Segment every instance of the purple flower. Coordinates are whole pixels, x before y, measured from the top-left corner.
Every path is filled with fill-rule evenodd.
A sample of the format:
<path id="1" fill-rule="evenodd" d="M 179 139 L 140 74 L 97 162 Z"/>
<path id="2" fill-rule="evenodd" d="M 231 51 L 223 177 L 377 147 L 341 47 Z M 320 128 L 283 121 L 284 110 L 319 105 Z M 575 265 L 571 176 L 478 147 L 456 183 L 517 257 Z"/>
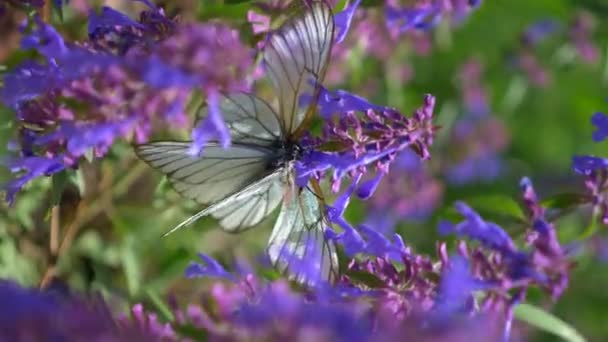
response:
<path id="1" fill-rule="evenodd" d="M 455 256 L 450 258 L 449 267 L 443 272 L 436 302 L 433 313 L 437 315 L 436 319 L 445 319 L 454 315 L 472 311 L 471 307 L 466 306 L 472 302 L 472 292 L 491 288 L 493 284 L 474 278 L 469 270 L 469 262 L 464 258 L 460 256 Z"/>
<path id="2" fill-rule="evenodd" d="M 336 43 L 341 43 L 345 39 L 347 34 L 350 29 L 351 23 L 355 12 L 361 1 L 362 0 L 354 0 L 342 11 L 335 14 L 334 19 L 337 30 L 337 34 L 335 39 Z"/>
<path id="3" fill-rule="evenodd" d="M 479 61 L 475 59 L 471 59 L 461 67 L 459 74 L 460 86 L 462 90 L 462 95 L 464 106 L 468 114 L 472 115 L 474 117 L 482 117 L 490 112 L 490 106 L 487 100 L 487 96 L 485 88 L 482 85 L 481 79 L 483 71 L 483 67 Z"/>
<path id="4" fill-rule="evenodd" d="M 492 222 L 486 222 L 471 208 L 463 202 L 457 202 L 454 206 L 466 220 L 456 225 L 445 221 L 440 222 L 439 227 L 440 234 L 445 235 L 454 233 L 460 236 L 465 236 L 471 239 L 478 241 L 488 248 L 509 254 L 518 252 L 514 243 L 507 233 L 499 226 Z"/>
<path id="5" fill-rule="evenodd" d="M 132 28 L 139 29 L 143 29 L 144 25 L 130 18 L 126 15 L 113 9 L 112 7 L 103 6 L 99 14 L 96 13 L 94 9 L 90 9 L 89 15 L 88 34 L 93 37 L 101 31 L 116 30 L 119 28 L 126 29 Z"/>
<path id="6" fill-rule="evenodd" d="M 608 167 L 608 159 L 601 158 L 593 156 L 574 156 L 572 159 L 572 166 L 575 172 L 584 175 L 591 175 L 595 171 L 605 169 Z"/>
<path id="7" fill-rule="evenodd" d="M 375 195 L 370 198 L 366 204 L 368 208 L 368 213 L 365 223 L 388 236 L 393 233 L 398 222 L 420 221 L 428 217 L 439 203 L 443 194 L 443 185 L 430 175 L 430 171 L 415 153 L 410 150 L 401 151 L 392 164 L 389 173 L 383 176 L 377 187 Z M 382 173 L 367 181 L 372 182 L 376 181 Z"/>
<path id="8" fill-rule="evenodd" d="M 16 194 L 26 183 L 35 178 L 42 176 L 48 176 L 63 170 L 65 166 L 63 158 L 60 156 L 50 158 L 34 156 L 30 156 L 21 158 L 3 161 L 3 163 L 12 171 L 10 172 L 22 174 L 15 179 L 3 185 L 2 187 L 6 192 L 6 200 L 9 204 L 14 202 Z"/>
<path id="9" fill-rule="evenodd" d="M 334 193 L 338 191 L 340 182 L 344 176 L 349 175 L 354 179 L 363 174 L 367 168 L 375 167 L 377 172 L 387 172 L 389 166 L 401 150 L 409 148 L 416 152 L 423 160 L 430 157 L 428 148 L 432 144 L 435 128 L 432 124 L 432 118 L 435 101 L 434 96 L 426 95 L 424 104 L 409 118 L 402 115 L 395 110 L 386 110 L 380 113 L 370 109 L 363 116 L 359 117 L 352 111 L 340 116 L 338 123 L 331 122 L 327 123 L 320 138 L 310 138 L 303 141 L 308 151 L 298 163 L 296 168 L 300 183 L 312 176 L 319 178 L 324 173 L 333 168 L 332 187 Z"/>
<path id="10" fill-rule="evenodd" d="M 593 133 L 593 141 L 598 142 L 605 140 L 608 135 L 608 116 L 601 112 L 596 112 L 591 119 L 591 123 L 597 128 Z"/>
<path id="11" fill-rule="evenodd" d="M 560 23 L 552 19 L 543 19 L 545 20 L 540 20 L 529 25 L 522 34 L 522 40 L 524 44 L 531 46 L 537 45 L 541 42 L 557 32 L 560 28 Z"/>
<path id="12" fill-rule="evenodd" d="M 191 91 L 201 91 L 208 96 L 209 114 L 193 131 L 193 151 L 199 151 L 202 145 L 210 139 L 219 140 L 225 147 L 231 142 L 218 108 L 218 92 L 248 88 L 243 76 L 247 72 L 252 58 L 250 49 L 241 44 L 237 32 L 226 26 L 218 24 L 199 24 L 179 25 L 165 16 L 163 10 L 145 1 L 149 8 L 141 14 L 139 22 L 106 7 L 99 15 L 92 11 L 89 41 L 78 44 L 68 43 L 50 26 L 38 20 L 33 31 L 23 39 L 23 48 L 36 48 L 46 59 L 46 64 L 27 62 L 5 76 L 5 86 L 0 91 L 0 99 L 15 110 L 19 121 L 36 126 L 36 130 L 24 128 L 20 144 L 22 157 L 11 160 L 13 167 L 23 162 L 21 169 L 32 170 L 25 157 L 40 156 L 57 162 L 63 160 L 64 167 L 74 167 L 85 153 L 92 151 L 96 157 L 103 156 L 115 141 L 122 138 L 140 143 L 145 142 L 151 133 L 153 122 L 164 121 L 173 126 L 182 126 L 186 124 L 185 104 Z M 29 171 L 10 184 L 9 199 L 26 182 L 43 174 L 48 175 L 60 169 L 37 167 L 38 172 Z M 70 106 L 74 103 L 78 105 L 78 114 Z"/>
<path id="13" fill-rule="evenodd" d="M 188 278 L 201 277 L 210 277 L 230 280 L 232 281 L 236 280 L 234 276 L 225 270 L 225 268 L 216 261 L 207 255 L 201 253 L 197 254 L 204 264 L 192 262 L 186 269 L 185 273 Z"/>
<path id="14" fill-rule="evenodd" d="M 333 91 L 328 90 L 322 86 L 320 86 L 318 105 L 320 114 L 324 119 L 328 119 L 337 114 L 344 114 L 352 111 L 359 112 L 367 112 L 368 110 L 381 111 L 395 110 L 393 109 L 373 104 L 364 98 L 340 89 Z"/>
<path id="15" fill-rule="evenodd" d="M 450 139 L 451 143 L 450 148 L 450 155 L 446 158 L 451 160 L 447 164 L 444 171 L 448 180 L 454 184 L 465 184 L 476 180 L 489 181 L 495 179 L 500 174 L 503 164 L 502 160 L 498 154 L 501 151 L 505 149 L 509 141 L 506 128 L 503 123 L 492 117 L 485 115 L 482 117 L 477 117 L 470 115 L 457 122 L 452 130 Z"/>
<path id="16" fill-rule="evenodd" d="M 398 8 L 390 6 L 387 6 L 385 10 L 386 23 L 389 30 L 394 28 L 401 33 L 414 29 L 427 29 L 436 25 L 441 17 L 440 12 L 436 6 L 429 6 L 425 8 Z"/>
<path id="17" fill-rule="evenodd" d="M 591 39 L 592 37 L 594 26 L 594 19 L 590 13 L 585 12 L 581 12 L 574 19 L 570 26 L 569 34 L 572 42 L 575 46 L 582 60 L 587 63 L 595 63 L 599 58 L 599 54 L 598 49 Z"/>
<path id="18" fill-rule="evenodd" d="M 23 288 L 16 284 L 2 279 L 0 283 L 0 299 L 4 304 L 0 312 L 0 339 L 4 341 L 34 341 L 57 340 L 62 341 L 93 340 L 97 341 L 106 340 L 151 340 L 162 337 L 150 329 L 142 329 L 131 322 L 119 322 L 112 317 L 108 308 L 99 297 L 87 299 L 69 294 L 62 294 L 52 289 L 44 291 Z"/>

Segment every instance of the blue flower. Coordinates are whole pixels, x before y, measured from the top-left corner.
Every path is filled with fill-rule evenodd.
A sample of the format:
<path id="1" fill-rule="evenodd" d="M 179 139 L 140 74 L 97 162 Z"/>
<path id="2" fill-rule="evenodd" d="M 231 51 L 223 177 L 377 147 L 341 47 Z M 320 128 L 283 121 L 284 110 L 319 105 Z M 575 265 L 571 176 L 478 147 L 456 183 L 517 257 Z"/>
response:
<path id="1" fill-rule="evenodd" d="M 373 104 L 366 99 L 355 94 L 340 89 L 332 91 L 320 86 L 318 103 L 319 113 L 323 118 L 328 119 L 337 114 L 343 114 L 352 111 L 356 111 L 365 113 L 369 110 L 380 111 L 380 112 L 391 109 L 389 108 Z"/>
<path id="2" fill-rule="evenodd" d="M 103 6 L 99 14 L 93 9 L 90 10 L 89 14 L 88 35 L 93 37 L 102 31 L 111 30 L 115 30 L 118 28 L 127 28 L 132 27 L 140 29 L 144 29 L 144 25 L 135 21 L 126 15 L 107 6 Z"/>
<path id="3" fill-rule="evenodd" d="M 207 255 L 199 252 L 198 256 L 203 262 L 202 264 L 193 262 L 187 267 L 185 273 L 188 278 L 203 277 L 208 277 L 224 279 L 232 281 L 235 281 L 236 279 L 232 274 L 225 270 L 225 268 L 215 260 Z"/>
<path id="4" fill-rule="evenodd" d="M 342 11 L 334 15 L 334 21 L 338 32 L 335 39 L 336 43 L 340 43 L 345 39 L 348 32 L 355 12 L 357 8 L 360 4 L 361 0 L 354 0 L 351 4 Z"/>
<path id="5" fill-rule="evenodd" d="M 591 156 L 574 156 L 572 159 L 572 166 L 575 172 L 584 175 L 591 175 L 594 171 L 607 168 L 608 166 L 608 159 Z"/>
<path id="6" fill-rule="evenodd" d="M 591 119 L 591 123 L 597 128 L 593 133 L 593 141 L 598 142 L 605 140 L 608 136 L 608 116 L 601 112 L 596 112 Z"/>
<path id="7" fill-rule="evenodd" d="M 488 248 L 508 254 L 512 254 L 517 252 L 517 248 L 510 237 L 501 227 L 494 223 L 485 221 L 471 208 L 463 202 L 457 202 L 455 205 L 456 209 L 464 216 L 465 220 L 456 225 L 446 221 L 439 222 L 439 231 L 441 235 L 446 235 L 452 233 L 478 241 Z"/>

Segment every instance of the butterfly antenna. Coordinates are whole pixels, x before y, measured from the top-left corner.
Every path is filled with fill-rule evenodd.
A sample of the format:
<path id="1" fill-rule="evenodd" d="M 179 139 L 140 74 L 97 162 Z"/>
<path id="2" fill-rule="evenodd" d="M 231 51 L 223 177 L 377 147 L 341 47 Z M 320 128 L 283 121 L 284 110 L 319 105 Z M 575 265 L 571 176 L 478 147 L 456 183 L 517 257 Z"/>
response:
<path id="1" fill-rule="evenodd" d="M 207 215 L 209 211 L 207 207 L 199 212 L 185 220 L 167 232 L 162 235 L 163 238 L 173 233 L 178 230 L 191 224 L 196 221 L 202 217 Z"/>

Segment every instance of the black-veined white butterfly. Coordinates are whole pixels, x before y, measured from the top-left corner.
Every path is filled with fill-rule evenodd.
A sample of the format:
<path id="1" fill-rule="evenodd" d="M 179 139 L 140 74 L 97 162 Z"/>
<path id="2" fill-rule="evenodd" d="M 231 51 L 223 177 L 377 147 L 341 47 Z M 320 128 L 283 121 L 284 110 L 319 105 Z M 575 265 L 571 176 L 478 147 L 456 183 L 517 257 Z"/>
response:
<path id="1" fill-rule="evenodd" d="M 323 1 L 309 1 L 303 5 L 276 31 L 271 34 L 264 50 L 263 57 L 268 77 L 278 98 L 278 110 L 254 95 L 241 92 L 222 95 L 220 108 L 232 136 L 232 145 L 226 149 L 213 142 L 206 144 L 200 156 L 188 155 L 189 142 L 155 142 L 138 146 L 136 150 L 138 156 L 150 165 L 166 174 L 173 187 L 182 195 L 208 206 L 171 230 L 165 236 L 191 223 L 203 216 L 210 215 L 218 220 L 224 230 L 233 233 L 241 232 L 256 225 L 282 202 L 280 213 L 272 231 L 267 249 L 270 259 L 279 270 L 301 283 L 310 283 L 318 279 L 332 281 L 338 276 L 338 263 L 334 244 L 323 236 L 327 224 L 317 182 L 311 183 L 312 188 L 296 186 L 294 164 L 303 151 L 297 142 L 306 128 L 315 108 L 319 90 L 318 85 L 323 79 L 331 52 L 334 35 L 334 22 L 330 7 Z M 314 276 L 290 262 L 295 259 L 301 260 L 314 269 Z M 305 109 L 300 106 L 304 98 L 308 98 L 308 105 Z"/>

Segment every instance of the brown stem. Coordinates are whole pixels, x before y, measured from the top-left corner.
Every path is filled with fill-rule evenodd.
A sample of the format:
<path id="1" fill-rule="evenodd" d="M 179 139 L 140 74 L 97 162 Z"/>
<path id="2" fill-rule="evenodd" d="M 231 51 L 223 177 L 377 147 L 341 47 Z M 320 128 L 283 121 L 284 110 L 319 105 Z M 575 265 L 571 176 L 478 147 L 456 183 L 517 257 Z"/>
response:
<path id="1" fill-rule="evenodd" d="M 49 248 L 51 255 L 56 256 L 58 251 L 59 243 L 60 221 L 60 208 L 59 203 L 52 208 L 51 212 L 50 235 L 50 241 Z"/>
<path id="2" fill-rule="evenodd" d="M 45 0 L 44 7 L 43 5 L 41 17 L 42 15 L 42 20 L 47 23 L 50 23 L 51 19 L 52 0 Z"/>
<path id="3" fill-rule="evenodd" d="M 129 188 L 139 177 L 146 169 L 145 165 L 139 163 L 133 167 L 127 175 L 118 182 L 116 184 L 113 188 L 101 192 L 101 196 L 95 199 L 88 204 L 82 203 L 78 206 L 76 216 L 67 229 L 66 233 L 59 247 L 59 256 L 69 249 L 75 238 L 82 227 L 98 215 L 106 211 L 111 204 L 114 196 L 119 196 L 125 193 Z"/>
<path id="4" fill-rule="evenodd" d="M 43 276 L 40 284 L 40 288 L 46 288 L 57 272 L 56 261 L 68 251 L 81 228 L 98 215 L 106 211 L 111 204 L 114 197 L 122 195 L 128 191 L 130 187 L 141 175 L 146 169 L 144 164 L 138 163 L 129 170 L 125 177 L 120 180 L 113 186 L 104 189 L 100 192 L 100 196 L 87 203 L 81 202 L 76 209 L 76 216 L 67 228 L 62 240 L 58 244 L 59 236 L 59 206 L 55 206 L 52 210 L 51 225 L 51 261 Z M 53 236 L 56 235 L 55 243 Z"/>

